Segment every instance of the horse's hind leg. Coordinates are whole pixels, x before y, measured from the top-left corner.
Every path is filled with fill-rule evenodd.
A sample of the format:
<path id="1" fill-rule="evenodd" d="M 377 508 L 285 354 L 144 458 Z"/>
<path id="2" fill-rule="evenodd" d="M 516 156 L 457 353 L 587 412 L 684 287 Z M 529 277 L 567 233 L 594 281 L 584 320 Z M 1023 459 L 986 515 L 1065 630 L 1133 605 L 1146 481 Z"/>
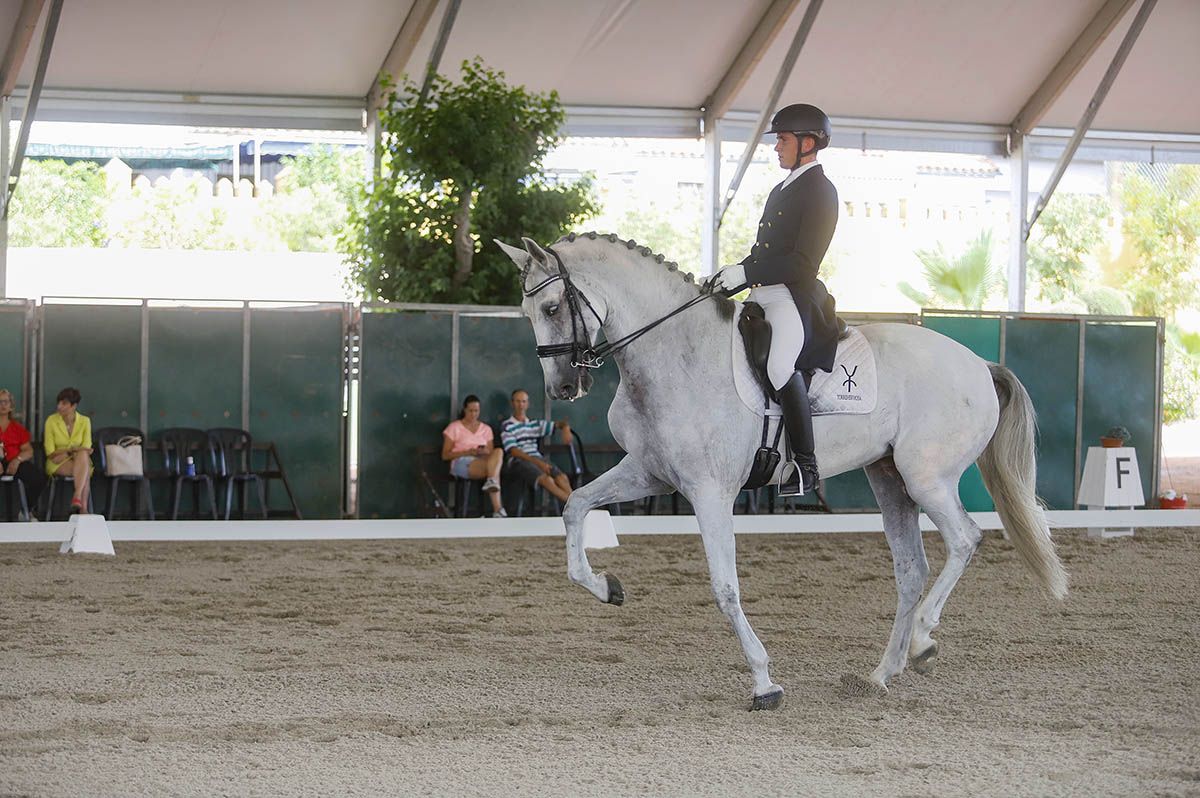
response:
<path id="1" fill-rule="evenodd" d="M 905 665 L 914 616 L 928 575 L 928 568 L 919 523 L 919 509 L 909 494 L 892 458 L 888 457 L 867 466 L 865 470 L 881 510 L 885 534 L 893 559 L 898 598 L 897 612 L 886 649 L 880 663 L 870 676 L 870 683 L 861 683 L 853 677 L 843 678 L 843 684 L 852 689 L 857 686 L 871 691 L 886 690 L 887 681 L 902 671 Z"/>
<path id="2" fill-rule="evenodd" d="M 709 568 L 711 586 L 718 608 L 730 621 L 742 647 L 754 681 L 751 710 L 771 710 L 782 705 L 783 688 L 771 681 L 768 670 L 769 659 L 764 647 L 749 624 L 740 605 L 740 592 L 736 564 L 736 551 L 733 527 L 732 507 L 734 496 L 715 498 L 716 490 L 705 490 L 687 496 L 693 503 L 704 545 Z"/>
<path id="3" fill-rule="evenodd" d="M 674 488 L 649 473 L 632 455 L 626 455 L 618 464 L 591 482 L 575 490 L 568 499 L 563 511 L 568 559 L 568 574 L 571 581 L 582 586 L 602 601 L 618 605 L 624 602 L 624 591 L 620 582 L 613 576 L 594 572 L 589 564 L 584 546 L 583 533 L 584 520 L 588 512 L 597 507 L 617 502 L 628 501 L 648 496 L 671 492 Z"/>
<path id="4" fill-rule="evenodd" d="M 919 608 L 914 619 L 909 651 L 913 669 L 920 673 L 932 672 L 938 651 L 938 643 L 930 636 L 940 623 L 940 616 L 946 601 L 968 565 L 982 538 L 982 531 L 963 508 L 957 489 L 957 479 L 929 490 L 921 490 L 918 497 L 922 507 L 937 526 L 942 536 L 946 552 L 946 562 L 932 587 Z"/>

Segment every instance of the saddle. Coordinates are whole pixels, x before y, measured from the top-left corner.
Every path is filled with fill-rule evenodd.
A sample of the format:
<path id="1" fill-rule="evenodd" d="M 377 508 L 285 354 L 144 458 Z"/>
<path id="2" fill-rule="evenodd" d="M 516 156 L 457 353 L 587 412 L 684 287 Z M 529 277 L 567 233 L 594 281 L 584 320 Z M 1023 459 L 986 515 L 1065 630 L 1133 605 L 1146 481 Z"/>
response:
<path id="1" fill-rule="evenodd" d="M 772 337 L 772 330 L 765 318 L 765 313 L 760 304 L 753 302 L 745 302 L 738 320 L 737 326 L 742 338 L 747 358 L 762 388 L 769 399 L 777 402 L 778 398 L 767 374 L 767 363 Z M 844 320 L 837 316 L 838 340 L 846 338 L 848 334 L 848 327 Z M 811 369 L 807 376 L 811 378 L 812 374 Z"/>

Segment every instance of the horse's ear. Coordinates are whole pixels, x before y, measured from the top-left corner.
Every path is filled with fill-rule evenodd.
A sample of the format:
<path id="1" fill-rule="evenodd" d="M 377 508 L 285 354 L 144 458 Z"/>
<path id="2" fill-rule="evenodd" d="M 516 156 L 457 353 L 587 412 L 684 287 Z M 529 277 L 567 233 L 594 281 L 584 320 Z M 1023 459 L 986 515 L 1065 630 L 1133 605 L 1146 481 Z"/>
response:
<path id="1" fill-rule="evenodd" d="M 550 253 L 535 241 L 526 237 L 522 237 L 522 241 L 529 256 L 537 263 L 550 272 L 554 271 L 552 267 L 554 260 Z"/>
<path id="2" fill-rule="evenodd" d="M 517 266 L 523 275 L 528 270 L 531 264 L 531 255 L 525 250 L 507 244 L 495 238 L 494 241 L 510 258 Z"/>

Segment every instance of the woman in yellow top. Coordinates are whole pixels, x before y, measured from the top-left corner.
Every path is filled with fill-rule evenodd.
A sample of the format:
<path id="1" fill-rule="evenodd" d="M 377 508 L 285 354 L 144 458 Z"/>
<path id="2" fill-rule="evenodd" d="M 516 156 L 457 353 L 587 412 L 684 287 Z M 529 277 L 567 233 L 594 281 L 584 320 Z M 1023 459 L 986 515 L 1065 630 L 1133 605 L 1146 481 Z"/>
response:
<path id="1" fill-rule="evenodd" d="M 76 410 L 82 394 L 76 389 L 69 387 L 60 391 L 57 397 L 57 413 L 46 419 L 44 435 L 47 474 L 51 476 L 61 472 L 74 478 L 74 494 L 71 503 L 73 512 L 85 507 L 90 485 L 92 442 L 90 419 Z"/>

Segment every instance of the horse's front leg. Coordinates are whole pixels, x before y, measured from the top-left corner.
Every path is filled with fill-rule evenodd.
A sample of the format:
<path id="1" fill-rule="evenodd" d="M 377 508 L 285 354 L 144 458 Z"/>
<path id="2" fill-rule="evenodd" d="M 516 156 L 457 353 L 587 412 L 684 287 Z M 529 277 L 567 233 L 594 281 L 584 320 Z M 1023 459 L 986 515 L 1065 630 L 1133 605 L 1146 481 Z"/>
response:
<path id="1" fill-rule="evenodd" d="M 717 498 L 692 498 L 708 561 L 711 585 L 719 609 L 729 619 L 740 642 L 754 681 L 751 710 L 768 710 L 778 708 L 783 701 L 783 688 L 771 681 L 768 670 L 769 657 L 745 616 L 740 604 L 740 594 L 736 563 L 736 549 L 733 528 L 732 506 L 735 496 L 721 496 Z M 704 491 L 715 495 L 716 491 Z"/>
<path id="2" fill-rule="evenodd" d="M 565 524 L 568 561 L 568 574 L 571 581 L 582 586 L 602 601 L 618 605 L 623 603 L 625 596 L 621 583 L 611 575 L 593 572 L 586 555 L 583 537 L 584 519 L 589 511 L 603 505 L 671 492 L 674 488 L 651 474 L 631 455 L 626 455 L 616 466 L 594 480 L 572 492 L 564 507 L 563 518 Z"/>

